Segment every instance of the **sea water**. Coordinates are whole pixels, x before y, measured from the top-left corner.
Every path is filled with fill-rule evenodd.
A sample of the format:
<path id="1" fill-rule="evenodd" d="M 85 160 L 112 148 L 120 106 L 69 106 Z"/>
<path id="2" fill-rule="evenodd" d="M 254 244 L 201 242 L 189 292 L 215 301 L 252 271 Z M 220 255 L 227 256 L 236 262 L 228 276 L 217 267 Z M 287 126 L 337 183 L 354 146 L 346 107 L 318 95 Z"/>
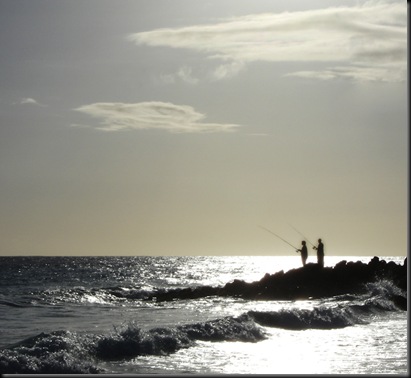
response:
<path id="1" fill-rule="evenodd" d="M 166 302 L 146 301 L 147 296 L 159 290 L 203 286 L 222 286 L 236 279 L 252 282 L 260 280 L 265 274 L 299 268 L 301 263 L 297 257 L 238 256 L 208 257 L 0 257 L 0 373 L 59 373 L 178 374 L 408 374 L 407 333 L 407 312 L 399 310 L 389 299 L 390 294 L 398 294 L 401 290 L 387 280 L 368 284 L 366 293 L 311 300 L 285 301 L 259 301 L 225 297 L 209 297 Z M 340 260 L 369 262 L 372 257 L 326 257 L 325 266 L 333 266 Z M 276 317 L 278 326 L 272 328 L 259 323 L 258 316 Z M 384 260 L 404 264 L 404 257 L 379 257 Z M 290 319 L 299 321 L 300 329 L 289 329 Z"/>

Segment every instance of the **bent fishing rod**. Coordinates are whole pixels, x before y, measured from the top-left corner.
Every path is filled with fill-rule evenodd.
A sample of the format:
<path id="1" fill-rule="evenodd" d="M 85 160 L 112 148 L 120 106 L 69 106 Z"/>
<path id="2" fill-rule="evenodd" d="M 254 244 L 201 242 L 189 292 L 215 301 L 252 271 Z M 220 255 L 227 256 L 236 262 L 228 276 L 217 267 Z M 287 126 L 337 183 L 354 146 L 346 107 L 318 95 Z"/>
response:
<path id="1" fill-rule="evenodd" d="M 259 227 L 274 235 L 295 249 L 296 249 L 297 254 L 298 252 L 298 248 L 297 248 L 291 244 L 286 240 L 281 237 L 272 231 L 260 225 L 259 226 Z"/>
<path id="2" fill-rule="evenodd" d="M 299 231 L 293 226 L 290 224 L 288 225 L 290 226 L 298 233 L 307 241 L 314 247 L 316 246 L 307 239 L 309 238 L 307 238 Z"/>

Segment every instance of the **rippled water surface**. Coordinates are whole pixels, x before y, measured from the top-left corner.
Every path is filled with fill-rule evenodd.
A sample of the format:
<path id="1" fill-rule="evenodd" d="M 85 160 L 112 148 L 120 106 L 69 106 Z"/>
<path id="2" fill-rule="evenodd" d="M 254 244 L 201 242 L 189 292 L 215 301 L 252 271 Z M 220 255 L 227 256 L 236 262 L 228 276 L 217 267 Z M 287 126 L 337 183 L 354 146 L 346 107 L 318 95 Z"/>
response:
<path id="1" fill-rule="evenodd" d="M 267 273 L 299 268 L 300 262 L 294 257 L 241 257 L 0 257 L 0 369 L 24 373 L 71 373 L 75 372 L 128 373 L 220 373 L 316 374 L 381 373 L 405 374 L 407 370 L 407 313 L 396 308 L 389 298 L 389 294 L 403 294 L 387 280 L 370 285 L 368 294 L 300 301 L 256 301 L 233 298 L 214 297 L 166 302 L 146 301 L 147 294 L 157 290 L 192 287 L 203 285 L 221 286 L 236 279 L 252 282 L 261 279 Z M 369 262 L 370 257 L 328 257 L 325 264 L 332 266 L 340 260 Z M 301 325 L 299 330 L 288 329 L 288 323 L 297 321 Z M 264 325 L 263 318 L 275 319 L 276 327 Z M 384 258 L 401 264 L 403 258 Z"/>

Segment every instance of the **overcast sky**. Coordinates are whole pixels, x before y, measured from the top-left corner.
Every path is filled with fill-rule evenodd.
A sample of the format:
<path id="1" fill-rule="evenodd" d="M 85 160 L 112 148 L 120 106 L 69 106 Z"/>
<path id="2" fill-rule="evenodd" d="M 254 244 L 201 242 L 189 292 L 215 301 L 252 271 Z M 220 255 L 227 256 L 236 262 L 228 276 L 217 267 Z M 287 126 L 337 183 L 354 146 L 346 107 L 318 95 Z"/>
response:
<path id="1" fill-rule="evenodd" d="M 408 118 L 407 105 L 407 5 L 405 1 L 203 0 L 0 0 L 0 255 L 295 255 L 293 248 L 258 226 L 265 226 L 298 248 L 304 235 L 312 243 L 322 237 L 326 255 L 407 255 Z"/>

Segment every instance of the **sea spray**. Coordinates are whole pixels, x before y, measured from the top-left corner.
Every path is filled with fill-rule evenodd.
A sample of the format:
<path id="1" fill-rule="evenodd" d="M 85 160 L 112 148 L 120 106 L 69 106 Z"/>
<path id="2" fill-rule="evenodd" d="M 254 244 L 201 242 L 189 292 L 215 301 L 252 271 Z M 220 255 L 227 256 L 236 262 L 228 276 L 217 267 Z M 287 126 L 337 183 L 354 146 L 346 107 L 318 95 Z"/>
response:
<path id="1" fill-rule="evenodd" d="M 103 337 L 98 341 L 95 349 L 97 358 L 108 359 L 113 359 L 132 358 L 141 355 L 164 355 L 173 353 L 182 348 L 190 347 L 194 345 L 196 340 L 216 342 L 229 341 L 256 342 L 265 339 L 264 331 L 247 315 L 243 315 L 239 317 L 227 317 L 206 322 L 197 323 L 180 326 L 173 328 L 156 328 L 146 331 L 141 329 L 135 324 L 130 324 L 124 329 L 109 336 Z"/>
<path id="2" fill-rule="evenodd" d="M 56 331 L 49 334 L 43 333 L 33 337 L 28 338 L 10 347 L 0 351 L 0 373 L 11 373 L 28 374 L 32 373 L 53 374 L 90 373 L 98 373 L 102 371 L 94 365 L 90 359 L 90 350 L 89 348 L 92 344 L 85 337 L 69 331 Z"/>
<path id="3" fill-rule="evenodd" d="M 263 330 L 258 327 L 253 320 L 253 319 L 246 314 L 244 314 L 238 317 L 227 317 L 203 323 L 198 323 L 193 325 L 181 326 L 178 328 L 186 333 L 190 338 L 205 341 L 231 341 L 254 342 L 262 340 L 265 338 Z"/>
<path id="4" fill-rule="evenodd" d="M 132 358 L 141 355 L 164 355 L 176 352 L 178 350 L 193 345 L 193 341 L 185 334 L 175 329 L 160 328 L 147 331 L 141 329 L 134 324 L 131 324 L 125 329 L 111 335 L 102 337 L 96 344 L 95 351 L 97 357 L 106 360 L 111 360 Z"/>

